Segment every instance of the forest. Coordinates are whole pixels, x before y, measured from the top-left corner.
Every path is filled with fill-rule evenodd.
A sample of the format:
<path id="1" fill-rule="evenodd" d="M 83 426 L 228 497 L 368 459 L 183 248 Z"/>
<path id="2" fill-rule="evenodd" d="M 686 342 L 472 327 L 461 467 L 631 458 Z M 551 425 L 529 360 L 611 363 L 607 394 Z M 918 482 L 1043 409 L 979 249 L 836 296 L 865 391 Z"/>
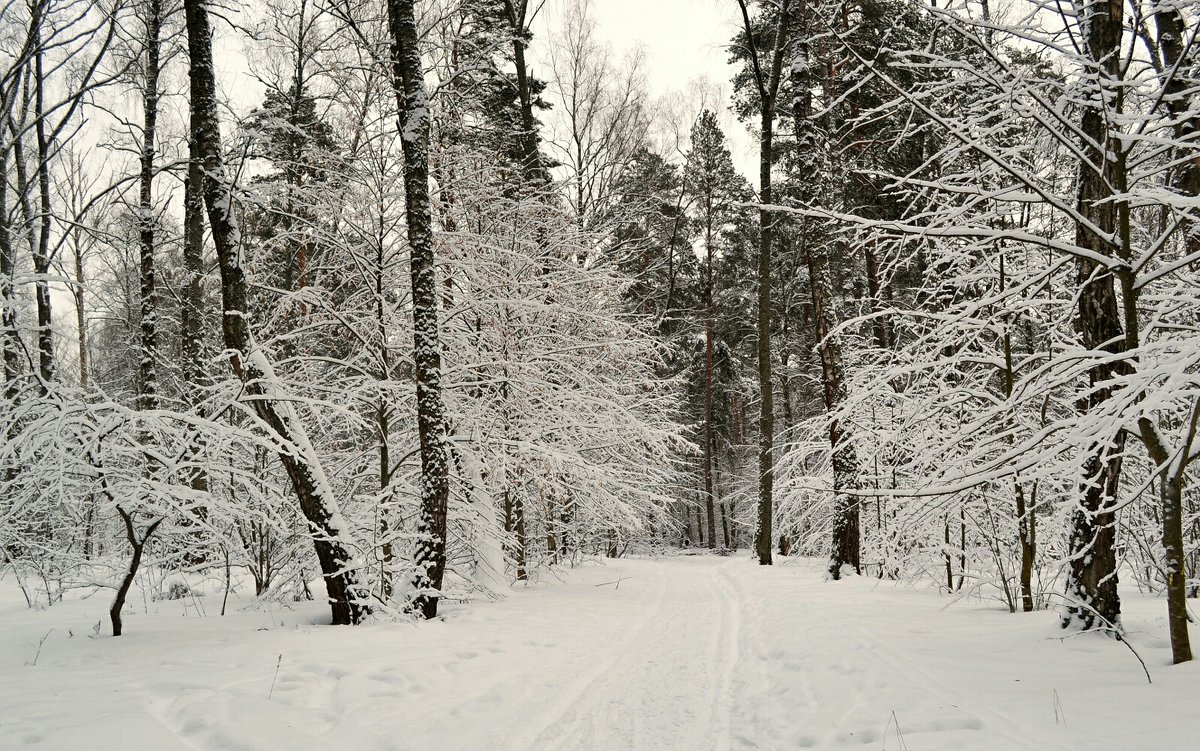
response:
<path id="1" fill-rule="evenodd" d="M 891 597 L 1043 617 L 1024 639 L 1104 645 L 1105 661 L 1163 676 L 1194 659 L 1188 632 L 1200 586 L 1200 10 L 1191 0 L 695 0 L 730 75 L 665 93 L 649 83 L 654 46 L 615 50 L 590 0 L 0 0 L 0 584 L 13 624 L 28 617 L 68 638 L 53 614 L 88 603 L 93 636 L 134 640 L 153 607 L 204 602 L 205 617 L 308 609 L 317 624 L 354 625 L 372 642 L 394 626 L 479 617 L 527 602 L 566 609 L 575 580 L 615 597 L 659 575 L 649 561 L 679 558 L 679 584 L 711 572 L 715 595 L 793 599 L 800 615 L 828 598 Z M 570 727 L 596 733 L 574 746 L 531 736 L 513 748 L 667 748 L 614 743 L 594 716 Z M 788 566 L 810 577 L 815 600 L 784 588 Z M 906 743 L 895 708 L 881 737 Z M 752 169 L 740 170 L 739 142 L 752 149 Z M 804 745 L 767 735 L 768 749 Z"/>

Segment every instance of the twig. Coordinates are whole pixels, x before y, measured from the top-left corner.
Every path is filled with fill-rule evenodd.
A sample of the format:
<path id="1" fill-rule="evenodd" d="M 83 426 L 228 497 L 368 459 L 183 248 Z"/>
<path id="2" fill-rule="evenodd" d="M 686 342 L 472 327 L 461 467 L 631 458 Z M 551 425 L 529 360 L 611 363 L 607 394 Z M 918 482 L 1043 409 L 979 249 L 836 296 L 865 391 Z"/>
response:
<path id="1" fill-rule="evenodd" d="M 282 654 L 280 653 L 278 657 L 277 662 L 276 668 L 268 696 L 268 701 L 270 701 L 273 694 L 273 690 L 277 679 L 282 659 Z"/>
<path id="2" fill-rule="evenodd" d="M 604 586 L 612 584 L 616 584 L 615 589 L 619 589 L 620 582 L 632 577 L 622 577 L 613 581 L 605 582 L 594 585 L 596 587 Z"/>
<path id="3" fill-rule="evenodd" d="M 1060 717 L 1064 727 L 1068 726 L 1065 716 L 1065 710 L 1056 689 L 1053 689 L 1053 702 L 1056 724 L 1057 725 L 1060 719 Z"/>
<path id="4" fill-rule="evenodd" d="M 908 747 L 905 739 L 901 731 L 895 711 L 893 711 L 884 732 L 884 750 L 886 751 L 887 730 L 893 726 L 895 727 L 899 751 L 908 751 Z"/>
<path id="5" fill-rule="evenodd" d="M 1116 640 L 1126 646 L 1138 661 L 1142 668 L 1149 684 L 1153 685 L 1151 676 L 1144 661 L 1136 650 L 1125 637 L 1121 629 L 1106 618 L 1088 603 L 1076 599 L 1060 593 L 1054 593 L 1068 602 L 1086 608 L 1092 612 L 1104 625 L 1073 633 L 1065 637 L 1060 637 L 1060 641 L 1087 633 L 1098 631 L 1113 634 Z"/>
<path id="6" fill-rule="evenodd" d="M 36 666 L 45 641 L 54 629 L 50 628 L 39 641 L 37 649 L 31 665 Z"/>

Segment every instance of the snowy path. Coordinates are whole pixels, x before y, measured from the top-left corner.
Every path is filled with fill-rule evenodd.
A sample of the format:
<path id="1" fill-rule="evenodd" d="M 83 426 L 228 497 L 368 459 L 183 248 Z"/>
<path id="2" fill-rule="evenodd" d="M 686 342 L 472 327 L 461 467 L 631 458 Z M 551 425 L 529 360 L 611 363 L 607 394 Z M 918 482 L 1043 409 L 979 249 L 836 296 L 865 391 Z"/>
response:
<path id="1" fill-rule="evenodd" d="M 389 624 L 356 629 L 313 626 L 321 608 L 196 618 L 195 602 L 149 603 L 127 619 L 127 637 L 86 639 L 107 602 L 94 598 L 31 614 L 0 589 L 0 748 L 256 751 L 329 748 L 364 750 L 457 749 L 577 751 L 583 749 L 900 749 L 927 750 L 1192 748 L 1200 746 L 1200 667 L 1168 668 L 1161 602 L 1129 598 L 1126 608 L 1135 643 L 1156 678 L 1149 687 L 1130 653 L 1103 637 L 1060 640 L 1053 615 L 1012 616 L 987 603 L 959 603 L 946 610 L 947 598 L 863 580 L 827 583 L 813 562 L 763 569 L 744 559 L 699 557 L 592 564 L 498 602 L 451 608 L 445 620 L 418 626 Z M 38 641 L 51 628 L 36 665 L 31 665 Z"/>

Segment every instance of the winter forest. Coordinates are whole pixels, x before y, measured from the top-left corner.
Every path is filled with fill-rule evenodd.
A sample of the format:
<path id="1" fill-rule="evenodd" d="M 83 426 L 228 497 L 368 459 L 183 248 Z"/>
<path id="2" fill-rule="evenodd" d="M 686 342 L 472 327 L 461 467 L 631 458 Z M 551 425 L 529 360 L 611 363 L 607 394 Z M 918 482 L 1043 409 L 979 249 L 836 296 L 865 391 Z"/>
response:
<path id="1" fill-rule="evenodd" d="M 849 749 L 1188 748 L 1200 743 L 1200 681 L 1189 640 L 1200 588 L 1200 4 L 1176 0 L 0 0 L 0 673 L 0 748 L 245 749 Z M 662 85 L 682 44 L 717 62 Z"/>

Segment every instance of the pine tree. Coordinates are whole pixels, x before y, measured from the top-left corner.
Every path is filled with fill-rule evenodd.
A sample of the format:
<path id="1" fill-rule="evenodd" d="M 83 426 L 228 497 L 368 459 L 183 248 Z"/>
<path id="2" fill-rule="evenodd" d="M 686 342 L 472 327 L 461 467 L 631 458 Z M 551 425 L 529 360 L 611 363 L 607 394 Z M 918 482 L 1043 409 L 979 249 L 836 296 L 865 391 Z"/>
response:
<path id="1" fill-rule="evenodd" d="M 709 548 L 716 548 L 716 495 L 714 489 L 715 436 L 714 423 L 714 398 L 716 370 L 716 281 L 714 275 L 716 257 L 727 231 L 727 226 L 739 202 L 747 198 L 748 190 L 734 169 L 731 156 L 714 113 L 706 108 L 698 117 L 691 131 L 691 147 L 686 159 L 684 181 L 690 198 L 703 245 L 704 359 L 703 373 L 704 393 L 703 406 L 702 473 L 704 484 L 705 510 L 708 530 L 707 543 Z"/>

